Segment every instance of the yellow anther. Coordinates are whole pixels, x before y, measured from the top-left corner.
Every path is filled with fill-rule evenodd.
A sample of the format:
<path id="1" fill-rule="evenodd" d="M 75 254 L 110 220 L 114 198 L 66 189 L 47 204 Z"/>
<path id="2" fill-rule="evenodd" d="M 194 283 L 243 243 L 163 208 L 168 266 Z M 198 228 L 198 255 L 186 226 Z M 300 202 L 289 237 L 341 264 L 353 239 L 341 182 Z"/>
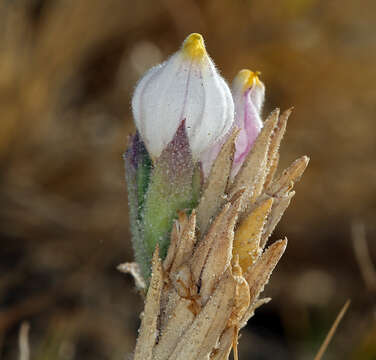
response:
<path id="1" fill-rule="evenodd" d="M 185 54 L 189 57 L 193 59 L 201 59 L 206 53 L 203 36 L 197 33 L 192 33 L 187 37 L 183 43 L 183 47 L 182 49 Z"/>

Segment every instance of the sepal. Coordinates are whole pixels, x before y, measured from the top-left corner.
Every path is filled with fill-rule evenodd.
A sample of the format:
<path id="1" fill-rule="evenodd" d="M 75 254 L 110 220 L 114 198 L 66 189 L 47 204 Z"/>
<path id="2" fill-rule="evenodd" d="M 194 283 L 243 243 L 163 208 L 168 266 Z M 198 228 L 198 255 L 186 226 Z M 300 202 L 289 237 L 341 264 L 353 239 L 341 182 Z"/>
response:
<path id="1" fill-rule="evenodd" d="M 195 169 L 185 127 L 185 123 L 183 120 L 173 139 L 162 152 L 161 155 L 154 163 L 150 178 L 150 183 L 146 194 L 145 199 L 142 217 L 142 234 L 147 254 L 149 259 L 154 251 L 156 244 L 159 244 L 161 257 L 165 258 L 170 241 L 169 237 L 174 219 L 177 219 L 178 211 L 183 210 L 190 212 L 197 202 L 197 197 L 194 190 L 194 179 Z M 145 277 L 149 278 L 149 273 L 145 273 Z"/>
<path id="2" fill-rule="evenodd" d="M 130 137 L 128 147 L 124 155 L 125 169 L 125 174 L 127 187 L 129 208 L 129 215 L 130 227 L 132 238 L 132 243 L 136 261 L 141 268 L 143 274 L 147 269 L 145 266 L 146 259 L 148 258 L 142 235 L 142 214 L 144 198 L 147 190 L 150 178 L 150 174 L 152 166 L 150 158 L 142 141 L 137 133 Z"/>

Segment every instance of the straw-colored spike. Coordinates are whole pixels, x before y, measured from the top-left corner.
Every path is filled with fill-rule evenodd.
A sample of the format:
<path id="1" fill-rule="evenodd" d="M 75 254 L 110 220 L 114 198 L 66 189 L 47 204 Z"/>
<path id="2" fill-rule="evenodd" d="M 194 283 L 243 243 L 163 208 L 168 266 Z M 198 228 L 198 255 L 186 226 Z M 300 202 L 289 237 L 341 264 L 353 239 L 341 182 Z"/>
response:
<path id="1" fill-rule="evenodd" d="M 236 256 L 232 269 L 233 276 L 236 281 L 236 285 L 234 301 L 235 301 L 233 310 L 231 316 L 229 320 L 228 326 L 238 326 L 240 320 L 248 308 L 250 304 L 250 291 L 249 286 L 247 282 L 243 276 L 243 272 L 241 267 L 239 264 L 239 258 L 240 257 Z"/>
<path id="2" fill-rule="evenodd" d="M 270 143 L 268 154 L 268 166 L 267 173 L 269 174 L 275 162 L 276 156 L 278 158 L 280 145 L 286 130 L 287 124 L 287 122 L 292 112 L 293 108 L 290 108 L 283 112 L 279 117 L 279 119 Z"/>
<path id="3" fill-rule="evenodd" d="M 264 190 L 266 190 L 269 186 L 273 180 L 275 174 L 278 167 L 279 159 L 279 148 L 287 127 L 287 122 L 292 112 L 293 108 L 292 107 L 281 114 L 276 128 L 272 137 L 268 153 L 268 167 L 264 185 Z"/>
<path id="4" fill-rule="evenodd" d="M 293 110 L 293 106 L 283 112 L 279 117 L 278 123 L 272 138 L 269 151 L 268 158 L 270 160 L 278 153 L 280 146 L 281 142 L 286 131 L 287 125 L 288 120 Z"/>
<path id="5" fill-rule="evenodd" d="M 159 318 L 159 323 L 160 329 L 164 329 L 178 303 L 180 300 L 180 296 L 178 296 L 177 291 L 171 284 L 167 281 L 162 291 L 161 300 L 161 308 Z"/>
<path id="6" fill-rule="evenodd" d="M 163 267 L 165 271 L 168 271 L 172 265 L 173 262 L 176 255 L 178 241 L 180 234 L 181 221 L 175 220 L 172 227 L 170 238 L 170 244 L 168 248 L 167 254 L 163 262 Z"/>
<path id="7" fill-rule="evenodd" d="M 278 198 L 274 198 L 274 202 L 269 216 L 264 228 L 264 231 L 260 243 L 260 248 L 264 248 L 268 239 L 272 233 L 279 222 L 282 216 L 288 207 L 295 193 L 293 190 L 286 195 L 282 197 Z"/>
<path id="8" fill-rule="evenodd" d="M 233 345 L 233 341 L 234 335 L 237 330 L 235 326 L 231 326 L 233 327 L 228 327 L 222 334 L 219 340 L 219 344 L 218 348 L 214 349 L 210 357 L 210 360 L 228 360 Z"/>
<path id="9" fill-rule="evenodd" d="M 136 256 L 137 261 L 146 260 L 142 265 L 143 276 L 134 264 L 123 265 L 118 269 L 130 271 L 140 285 L 140 278 L 145 277 L 146 300 L 133 360 L 228 360 L 232 348 L 234 360 L 239 360 L 237 347 L 239 331 L 254 313 L 255 309 L 271 299 L 258 299 L 286 248 L 287 239 L 278 241 L 264 250 L 268 239 L 294 195 L 292 189 L 303 173 L 309 160 L 305 155 L 294 162 L 279 177 L 275 177 L 279 162 L 279 149 L 292 108 L 279 115 L 279 109 L 274 110 L 262 125 L 260 117 L 255 124 L 258 135 L 256 139 L 249 137 L 252 148 L 234 169 L 233 162 L 239 130 L 234 125 L 234 104 L 229 88 L 218 74 L 206 51 L 204 41 L 200 34 L 194 33 L 187 37 L 179 51 L 163 64 L 154 68 L 139 82 L 132 100 L 132 107 L 138 131 L 145 148 L 137 149 L 139 138 L 135 137 L 126 155 L 127 172 L 131 168 L 130 198 L 134 197 L 133 214 L 139 215 L 138 199 L 142 199 L 147 185 L 147 198 L 143 204 L 141 216 L 132 217 L 135 229 L 133 236 L 141 244 L 148 244 L 149 250 L 148 256 Z M 264 97 L 264 86 L 258 77 L 259 73 L 242 70 L 235 81 L 234 91 L 246 95 L 259 113 Z M 207 149 L 216 153 L 219 149 L 215 139 L 225 139 L 208 177 L 202 185 L 201 163 L 207 165 L 201 155 Z M 137 189 L 135 177 L 143 167 L 135 166 L 134 160 L 145 163 L 146 151 L 154 164 L 147 184 L 142 181 Z M 179 116 L 182 102 L 173 95 L 189 90 L 183 112 L 189 108 L 196 116 L 181 116 L 186 120 L 181 122 Z M 194 94 L 204 78 L 209 97 L 200 97 L 202 101 L 189 97 L 190 93 Z M 155 118 L 171 125 L 166 128 L 167 132 L 156 137 Z M 165 103 L 159 101 L 161 85 L 169 91 L 164 97 Z M 154 97 L 154 106 L 147 106 L 151 93 Z M 175 84 L 171 79 L 177 75 L 183 78 Z M 195 122 L 206 125 L 200 129 L 193 126 Z M 159 256 L 159 248 L 164 258 L 163 264 Z M 162 116 L 156 116 L 155 108 Z M 155 243 L 159 243 L 152 255 Z M 136 254 L 143 254 L 141 249 Z M 149 261 L 153 257 L 151 267 Z"/>
<path id="10" fill-rule="evenodd" d="M 246 189 L 243 198 L 242 209 L 245 209 L 251 205 L 252 201 L 260 195 L 259 192 L 263 189 L 256 185 L 261 182 L 263 186 L 266 174 L 267 158 L 271 137 L 278 121 L 279 110 L 275 109 L 265 122 L 264 126 L 256 140 L 250 152 L 247 156 L 241 168 L 235 178 L 233 182 L 229 187 L 229 194 L 231 195 L 242 188 Z"/>
<path id="11" fill-rule="evenodd" d="M 185 223 L 183 228 L 177 244 L 176 254 L 171 267 L 171 273 L 174 273 L 183 263 L 189 259 L 192 254 L 193 250 L 196 240 L 195 234 L 196 222 L 196 212 L 197 211 L 193 210 L 189 218 Z"/>
<path id="12" fill-rule="evenodd" d="M 259 295 L 262 291 L 264 287 L 268 282 L 270 276 L 275 267 L 285 250 L 287 245 L 287 239 L 277 241 L 267 248 L 256 263 L 251 267 L 247 271 L 244 276 L 248 283 L 250 287 L 250 302 L 252 303 L 257 300 Z"/>
<path id="13" fill-rule="evenodd" d="M 233 256 L 239 256 L 239 263 L 243 271 L 247 271 L 248 267 L 252 265 L 260 255 L 260 241 L 265 223 L 273 204 L 273 198 L 269 198 L 256 207 L 247 217 L 242 220 L 235 233 L 233 249 Z"/>
<path id="14" fill-rule="evenodd" d="M 241 197 L 238 197 L 231 205 L 228 215 L 220 225 L 211 229 L 215 234 L 215 241 L 213 241 L 201 272 L 200 281 L 201 284 L 200 293 L 202 304 L 205 304 L 222 275 L 230 265 L 232 256 L 234 233 L 234 229 L 237 217 L 240 207 Z"/>
<path id="15" fill-rule="evenodd" d="M 224 194 L 227 186 L 231 171 L 235 148 L 235 141 L 239 131 L 235 130 L 223 145 L 212 167 L 200 200 L 197 210 L 197 223 L 201 234 L 204 235 L 209 227 L 211 219 L 212 219 L 216 216 L 226 200 Z"/>
<path id="16" fill-rule="evenodd" d="M 207 257 L 214 243 L 217 241 L 218 237 L 224 234 L 228 234 L 228 230 L 227 226 L 229 223 L 229 219 L 234 218 L 234 216 L 238 211 L 238 206 L 234 203 L 238 198 L 242 196 L 244 190 L 240 190 L 237 194 L 235 194 L 231 200 L 224 205 L 221 211 L 215 219 L 211 225 L 206 235 L 202 240 L 198 242 L 193 255 L 190 262 L 193 280 L 195 283 L 199 283 L 202 271 L 207 259 Z"/>
<path id="17" fill-rule="evenodd" d="M 170 279 L 175 288 L 181 297 L 185 298 L 189 298 L 193 289 L 193 284 L 189 264 L 186 263 L 181 266 L 174 272 L 169 274 Z M 195 293 L 197 292 L 196 290 Z"/>
<path id="18" fill-rule="evenodd" d="M 293 162 L 282 174 L 279 179 L 272 183 L 267 192 L 269 194 L 275 196 L 280 196 L 283 192 L 290 191 L 294 184 L 300 179 L 309 163 L 309 157 L 303 156 Z"/>
<path id="19" fill-rule="evenodd" d="M 266 191 L 274 179 L 276 173 L 278 168 L 280 157 L 279 153 L 277 152 L 274 157 L 270 160 L 270 164 L 269 169 L 266 176 L 265 180 L 264 187 L 263 191 Z"/>
<path id="20" fill-rule="evenodd" d="M 160 310 L 160 303 L 161 293 L 163 286 L 163 275 L 162 264 L 159 255 L 159 247 L 157 245 L 153 255 L 152 266 L 152 273 L 151 280 L 146 299 L 144 313 L 141 324 L 139 336 L 137 340 L 135 351 L 134 360 L 152 360 L 152 350 L 156 341 L 158 333 L 157 323 Z"/>
<path id="21" fill-rule="evenodd" d="M 254 194 L 252 200 L 254 202 L 262 192 L 265 187 L 265 184 L 268 180 L 269 175 L 273 176 L 279 161 L 279 155 L 278 151 L 287 126 L 287 121 L 292 111 L 292 107 L 282 113 L 279 117 L 275 128 L 270 140 L 270 143 L 268 151 L 266 166 L 265 172 L 262 174 L 262 178 L 260 178 L 255 188 Z"/>
<path id="22" fill-rule="evenodd" d="M 239 257 L 236 255 L 232 269 L 232 274 L 236 283 L 233 309 L 227 325 L 227 329 L 222 334 L 218 342 L 218 347 L 212 351 L 210 359 L 227 359 L 232 347 L 234 350 L 234 358 L 238 360 L 237 355 L 238 354 L 237 347 L 239 327 L 239 323 L 242 318 L 249 307 L 250 303 L 250 298 L 249 285 L 242 275 L 242 270 L 239 264 Z"/>
<path id="23" fill-rule="evenodd" d="M 226 220 L 229 216 L 231 205 L 230 203 L 227 203 L 212 224 L 207 234 L 202 241 L 199 242 L 194 252 L 193 256 L 191 260 L 191 269 L 194 281 L 197 283 L 200 281 L 200 276 L 209 252 L 211 247 L 215 240 L 217 235 L 215 229 L 220 229 L 221 227 L 221 232 L 226 231 L 225 225 L 227 222 Z"/>
<path id="24" fill-rule="evenodd" d="M 188 360 L 207 359 L 212 351 L 212 344 L 216 343 L 225 327 L 233 307 L 236 282 L 235 282 L 229 269 L 223 276 L 217 287 L 205 306 L 195 319 L 191 326 L 186 331 L 172 354 L 168 359 L 171 360 L 178 360 L 183 359 Z"/>
<path id="25" fill-rule="evenodd" d="M 153 352 L 153 360 L 168 359 L 176 347 L 183 334 L 193 322 L 195 318 L 195 314 L 190 309 L 190 305 L 191 301 L 188 299 L 181 298 L 176 291 L 170 295 L 175 301 L 176 306 L 173 310 L 169 312 L 166 323 L 164 324 L 163 329 L 160 335 L 160 339 Z"/>

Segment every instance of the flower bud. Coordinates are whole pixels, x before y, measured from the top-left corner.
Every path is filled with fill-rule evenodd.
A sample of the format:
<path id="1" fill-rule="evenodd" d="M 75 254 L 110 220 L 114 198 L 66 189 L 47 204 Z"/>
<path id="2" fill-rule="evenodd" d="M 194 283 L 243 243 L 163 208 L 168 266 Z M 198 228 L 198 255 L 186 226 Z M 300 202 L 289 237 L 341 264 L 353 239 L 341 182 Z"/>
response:
<path id="1" fill-rule="evenodd" d="M 232 91 L 235 107 L 235 121 L 232 127 L 225 137 L 219 140 L 205 151 L 201 157 L 202 164 L 205 177 L 209 175 L 211 167 L 221 148 L 230 134 L 236 128 L 240 130 L 236 140 L 235 148 L 235 152 L 232 171 L 232 177 L 236 175 L 251 148 L 263 125 L 262 121 L 260 116 L 265 95 L 265 87 L 258 77 L 260 73 L 247 70 L 241 70 L 235 78 L 233 82 Z"/>
<path id="2" fill-rule="evenodd" d="M 204 45 L 204 41 L 201 35 L 194 33 L 186 38 L 180 50 L 175 53 L 165 62 L 149 70 L 140 81 L 135 90 L 132 101 L 132 107 L 135 124 L 150 155 L 154 159 L 158 158 L 162 151 L 173 138 L 183 119 L 193 158 L 196 162 L 201 153 L 227 133 L 232 126 L 234 115 L 234 106 L 230 90 L 225 81 L 219 74 L 207 53 Z"/>
<path id="3" fill-rule="evenodd" d="M 232 175 L 236 175 L 247 155 L 251 149 L 254 142 L 260 132 L 263 125 L 260 115 L 265 95 L 265 85 L 260 81 L 258 72 L 253 72 L 249 70 L 241 70 L 235 78 L 233 82 L 232 90 L 235 106 L 235 123 L 234 125 L 240 129 L 236 142 L 236 147 L 233 166 Z"/>

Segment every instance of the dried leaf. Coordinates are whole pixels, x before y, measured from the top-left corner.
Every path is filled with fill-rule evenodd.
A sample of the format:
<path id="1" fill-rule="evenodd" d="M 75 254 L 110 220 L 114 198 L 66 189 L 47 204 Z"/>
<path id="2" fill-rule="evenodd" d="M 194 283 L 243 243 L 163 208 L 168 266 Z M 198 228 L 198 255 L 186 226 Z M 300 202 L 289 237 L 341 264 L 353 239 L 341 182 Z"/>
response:
<path id="1" fill-rule="evenodd" d="M 236 282 L 236 285 L 233 310 L 229 320 L 228 326 L 234 326 L 238 327 L 238 323 L 243 316 L 250 304 L 250 295 L 249 286 L 247 282 L 243 276 L 243 271 L 239 264 L 239 258 L 237 255 L 233 266 L 232 271 L 234 278 Z"/>
<path id="2" fill-rule="evenodd" d="M 271 300 L 270 298 L 258 299 L 259 294 L 261 293 L 268 282 L 271 274 L 285 250 L 287 245 L 287 238 L 275 242 L 267 249 L 265 251 L 258 261 L 253 267 L 249 269 L 245 277 L 250 286 L 250 306 L 244 314 L 243 317 L 239 323 L 240 328 L 244 327 L 248 321 L 254 314 L 254 312 L 257 308 Z"/>
<path id="3" fill-rule="evenodd" d="M 247 271 L 244 276 L 248 283 L 250 287 L 250 302 L 251 304 L 256 301 L 259 295 L 263 290 L 264 286 L 268 283 L 269 278 L 271 274 L 286 248 L 287 244 L 287 239 L 277 241 L 267 248 L 256 263 L 251 267 Z"/>
<path id="4" fill-rule="evenodd" d="M 170 278 L 175 288 L 178 292 L 181 297 L 185 298 L 189 298 L 197 294 L 197 288 L 196 284 L 192 280 L 192 276 L 189 264 L 185 263 L 177 269 L 175 273 L 170 273 Z"/>
<path id="5" fill-rule="evenodd" d="M 306 156 L 302 156 L 302 157 L 294 161 L 282 174 L 279 179 L 272 183 L 267 192 L 269 194 L 273 196 L 279 196 L 284 193 L 292 189 L 293 185 L 300 179 L 306 168 L 309 162 L 309 158 Z"/>
<path id="6" fill-rule="evenodd" d="M 193 256 L 191 260 L 191 269 L 194 281 L 197 283 L 199 283 L 201 273 L 207 257 L 212 245 L 216 238 L 216 234 L 220 228 L 223 233 L 226 229 L 224 225 L 225 221 L 224 220 L 229 216 L 231 205 L 230 203 L 226 203 L 223 208 L 212 224 L 207 235 L 206 235 L 204 239 L 199 242 L 194 252 Z"/>
<path id="7" fill-rule="evenodd" d="M 169 360 L 177 360 L 181 359 L 190 360 L 204 359 L 208 357 L 219 337 L 225 327 L 232 310 L 234 293 L 236 284 L 229 269 L 224 275 L 213 294 L 205 306 L 195 319 L 189 329 L 185 332 Z"/>
<path id="8" fill-rule="evenodd" d="M 280 198 L 274 198 L 273 205 L 270 214 L 266 223 L 264 229 L 260 243 L 260 248 L 264 248 L 266 244 L 268 239 L 276 227 L 285 211 L 288 207 L 290 203 L 292 198 L 296 193 L 293 191 Z"/>
<path id="9" fill-rule="evenodd" d="M 196 240 L 195 234 L 196 224 L 196 214 L 195 210 L 193 210 L 188 220 L 187 219 L 182 227 L 181 235 L 179 237 L 177 244 L 176 254 L 171 267 L 171 273 L 175 272 L 178 267 L 179 267 L 191 257 Z"/>
<path id="10" fill-rule="evenodd" d="M 270 161 L 269 171 L 268 172 L 265 179 L 264 187 L 264 191 L 266 191 L 274 179 L 275 175 L 277 171 L 280 157 L 279 153 L 276 153 L 276 154 Z"/>
<path id="11" fill-rule="evenodd" d="M 194 313 L 190 309 L 191 301 L 180 297 L 175 290 L 175 292 L 169 295 L 176 300 L 172 302 L 176 304 L 176 307 L 168 313 L 167 319 L 160 334 L 159 341 L 155 347 L 153 353 L 153 360 L 162 359 L 168 359 L 176 347 L 183 334 L 192 323 L 195 317 Z"/>
<path id="12" fill-rule="evenodd" d="M 264 126 L 256 140 L 250 152 L 247 156 L 241 168 L 235 178 L 233 182 L 229 187 L 229 194 L 232 195 L 242 188 L 246 189 L 243 198 L 242 209 L 246 209 L 250 205 L 253 200 L 259 196 L 258 192 L 262 190 L 257 184 L 263 184 L 265 179 L 266 173 L 267 158 L 271 137 L 278 121 L 279 109 L 273 111 L 264 124 Z"/>
<path id="13" fill-rule="evenodd" d="M 170 242 L 167 253 L 166 257 L 163 262 L 163 267 L 166 272 L 169 271 L 176 255 L 178 240 L 180 233 L 181 222 L 177 220 L 175 220 L 172 227 L 170 238 Z M 180 218 L 180 214 L 179 212 L 179 216 Z"/>
<path id="14" fill-rule="evenodd" d="M 272 207 L 273 203 L 273 198 L 269 198 L 264 201 L 253 210 L 246 218 L 242 220 L 238 228 L 235 233 L 233 249 L 233 256 L 239 255 L 239 263 L 243 271 L 247 271 L 248 267 L 251 266 L 258 257 L 260 253 L 260 241 L 264 225 Z"/>
<path id="15" fill-rule="evenodd" d="M 194 281 L 200 284 L 200 293 L 203 305 L 207 301 L 219 279 L 230 264 L 232 253 L 232 248 L 234 233 L 234 228 L 239 210 L 241 200 L 241 196 L 237 196 L 231 203 L 226 204 L 223 210 L 212 225 L 207 235 L 199 244 L 192 259 L 191 267 Z"/>
<path id="16" fill-rule="evenodd" d="M 265 183 L 271 180 L 274 172 L 278 163 L 279 154 L 279 150 L 280 144 L 285 133 L 287 125 L 287 121 L 292 112 L 293 108 L 290 108 L 282 113 L 279 118 L 278 122 L 273 135 L 271 139 L 271 142 L 269 147 L 267 165 L 268 169 L 267 170 L 267 175 Z"/>
<path id="17" fill-rule="evenodd" d="M 232 348 L 234 335 L 237 330 L 235 327 L 228 327 L 222 334 L 219 340 L 219 344 L 218 348 L 214 349 L 210 357 L 210 360 L 228 360 L 230 353 Z"/>
<path id="18" fill-rule="evenodd" d="M 276 128 L 271 141 L 269 153 L 269 159 L 271 159 L 278 153 L 281 142 L 286 130 L 287 124 L 287 122 L 292 112 L 293 108 L 294 107 L 291 107 L 283 112 L 280 116 L 278 121 L 277 128 Z"/>
<path id="19" fill-rule="evenodd" d="M 235 148 L 235 141 L 239 131 L 235 130 L 222 147 L 211 169 L 210 174 L 206 182 L 197 211 L 197 221 L 200 232 L 203 236 L 205 234 L 212 218 L 216 216 L 223 205 L 225 201 L 225 191 L 231 171 Z"/>
<path id="20" fill-rule="evenodd" d="M 160 303 L 161 293 L 163 286 L 163 273 L 161 261 L 159 257 L 159 248 L 157 244 L 153 257 L 152 264 L 152 274 L 150 284 L 147 295 L 145 304 L 144 313 L 140 328 L 139 336 L 137 340 L 135 351 L 134 360 L 153 360 L 152 351 L 158 334 L 157 325 L 158 316 L 160 312 Z"/>
<path id="21" fill-rule="evenodd" d="M 177 306 L 181 298 L 178 294 L 177 291 L 168 280 L 162 290 L 161 301 L 161 307 L 159 319 L 159 328 L 164 329 L 166 324 L 169 320 L 174 310 Z"/>
<path id="22" fill-rule="evenodd" d="M 292 107 L 284 112 L 279 117 L 278 122 L 271 137 L 267 158 L 266 167 L 264 175 L 262 179 L 260 179 L 256 186 L 254 193 L 253 202 L 260 195 L 265 187 L 265 184 L 268 180 L 268 175 L 273 176 L 279 161 L 279 147 L 287 126 L 287 121 L 292 111 Z"/>

